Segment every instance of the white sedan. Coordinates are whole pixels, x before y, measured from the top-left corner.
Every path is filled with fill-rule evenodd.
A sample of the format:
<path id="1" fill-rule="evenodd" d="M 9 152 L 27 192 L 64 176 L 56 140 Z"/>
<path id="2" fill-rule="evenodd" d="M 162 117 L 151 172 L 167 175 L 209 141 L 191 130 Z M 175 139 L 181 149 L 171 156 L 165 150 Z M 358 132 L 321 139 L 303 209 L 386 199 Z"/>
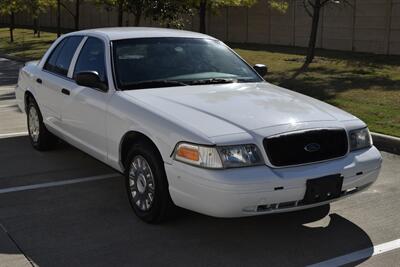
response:
<path id="1" fill-rule="evenodd" d="M 21 69 L 16 92 L 19 107 L 26 112 L 30 139 L 36 150 L 51 149 L 59 137 L 124 174 L 129 200 L 136 215 L 147 222 L 159 222 L 165 219 L 175 206 L 218 217 L 239 217 L 297 210 L 323 205 L 366 188 L 377 179 L 381 166 L 381 154 L 372 144 L 371 136 L 365 123 L 348 113 L 312 98 L 271 84 L 263 80 L 266 70 L 264 65 L 250 66 L 231 49 L 215 38 L 194 32 L 152 28 L 108 28 L 80 31 L 64 35 L 55 42 L 39 62 L 30 62 Z"/>

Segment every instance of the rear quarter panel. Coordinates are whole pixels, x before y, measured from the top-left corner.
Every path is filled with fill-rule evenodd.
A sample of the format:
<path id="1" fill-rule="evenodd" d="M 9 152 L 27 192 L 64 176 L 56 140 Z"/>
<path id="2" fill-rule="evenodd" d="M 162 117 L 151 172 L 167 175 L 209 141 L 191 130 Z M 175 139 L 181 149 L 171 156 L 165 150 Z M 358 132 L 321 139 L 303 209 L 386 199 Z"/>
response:
<path id="1" fill-rule="evenodd" d="M 21 69 L 19 73 L 17 85 L 15 89 L 16 99 L 18 106 L 22 112 L 25 112 L 25 95 L 26 91 L 30 91 L 37 101 L 37 86 L 35 82 L 35 77 L 40 70 L 39 70 L 37 61 L 32 61 L 34 62 L 29 62 L 22 68 Z"/>

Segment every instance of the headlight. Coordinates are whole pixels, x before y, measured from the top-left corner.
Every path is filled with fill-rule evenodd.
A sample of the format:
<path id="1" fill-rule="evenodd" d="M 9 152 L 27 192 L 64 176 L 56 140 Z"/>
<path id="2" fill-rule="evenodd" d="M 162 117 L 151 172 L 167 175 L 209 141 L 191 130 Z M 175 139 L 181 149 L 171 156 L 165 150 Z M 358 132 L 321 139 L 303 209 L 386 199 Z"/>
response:
<path id="1" fill-rule="evenodd" d="M 258 149 L 255 145 L 243 145 L 227 146 L 213 147 L 184 143 L 179 143 L 174 154 L 174 158 L 179 161 L 205 168 L 212 168 L 216 169 L 251 166 L 263 164 L 262 157 Z"/>
<path id="2" fill-rule="evenodd" d="M 349 133 L 350 145 L 350 150 L 352 151 L 370 147 L 372 146 L 372 138 L 368 129 L 369 128 L 364 128 L 362 129 L 354 130 Z"/>
<path id="3" fill-rule="evenodd" d="M 240 167 L 256 165 L 264 164 L 263 163 L 262 157 L 258 149 L 255 145 L 238 145 L 234 146 L 217 147 L 221 157 L 221 159 L 225 168 Z"/>

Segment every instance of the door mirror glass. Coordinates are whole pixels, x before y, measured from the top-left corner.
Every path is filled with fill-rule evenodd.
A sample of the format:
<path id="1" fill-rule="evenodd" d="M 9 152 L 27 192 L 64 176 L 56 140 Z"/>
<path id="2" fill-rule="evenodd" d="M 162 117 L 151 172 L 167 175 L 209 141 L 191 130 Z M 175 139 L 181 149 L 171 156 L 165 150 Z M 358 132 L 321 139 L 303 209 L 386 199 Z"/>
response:
<path id="1" fill-rule="evenodd" d="M 83 72 L 78 72 L 75 76 L 75 80 L 77 84 L 82 86 L 99 89 L 103 91 L 107 91 L 107 85 L 103 82 L 102 82 L 98 73 L 99 72 L 93 71 L 81 71 Z"/>
<path id="2" fill-rule="evenodd" d="M 255 64 L 253 67 L 256 72 L 262 77 L 263 77 L 267 74 L 268 70 L 267 66 L 263 64 Z"/>

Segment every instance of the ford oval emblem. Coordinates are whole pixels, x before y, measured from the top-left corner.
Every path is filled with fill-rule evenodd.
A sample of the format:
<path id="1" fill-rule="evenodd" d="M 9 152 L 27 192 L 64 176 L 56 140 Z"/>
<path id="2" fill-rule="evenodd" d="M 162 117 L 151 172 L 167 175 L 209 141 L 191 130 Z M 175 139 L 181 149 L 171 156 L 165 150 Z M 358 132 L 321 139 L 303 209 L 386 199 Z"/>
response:
<path id="1" fill-rule="evenodd" d="M 305 151 L 310 152 L 316 152 L 320 150 L 320 145 L 317 143 L 309 143 L 311 144 L 307 144 L 304 148 Z"/>

